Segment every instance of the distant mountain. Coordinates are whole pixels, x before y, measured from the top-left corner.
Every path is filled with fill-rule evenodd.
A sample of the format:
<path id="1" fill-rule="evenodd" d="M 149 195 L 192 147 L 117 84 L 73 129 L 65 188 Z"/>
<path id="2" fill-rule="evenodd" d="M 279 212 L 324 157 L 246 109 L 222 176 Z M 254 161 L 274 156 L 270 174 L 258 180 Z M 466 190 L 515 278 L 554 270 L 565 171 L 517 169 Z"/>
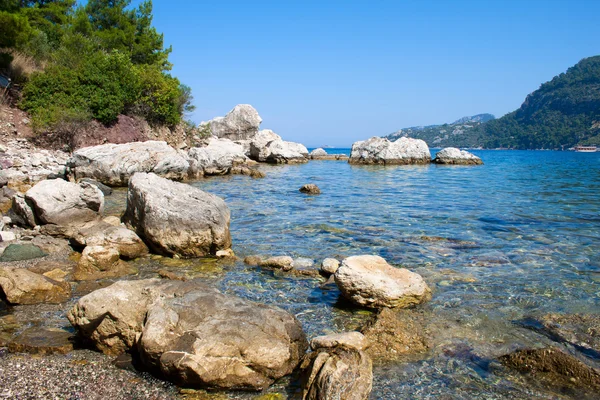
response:
<path id="1" fill-rule="evenodd" d="M 403 136 L 407 136 L 425 140 L 430 147 L 467 147 L 525 149 L 567 149 L 578 144 L 591 144 L 600 145 L 600 56 L 586 58 L 548 82 L 541 85 L 539 89 L 528 95 L 519 109 L 498 119 L 488 119 L 487 114 L 462 118 L 451 124 L 438 125 L 423 127 L 406 128 L 387 136 L 391 141 Z"/>
<path id="2" fill-rule="evenodd" d="M 461 118 L 454 122 L 440 125 L 419 126 L 415 127 L 405 128 L 386 136 L 384 136 L 393 142 L 401 137 L 410 137 L 424 140 L 431 147 L 446 147 L 450 146 L 465 147 L 464 143 L 471 142 L 470 138 L 472 131 L 483 123 L 496 118 L 491 114 L 478 114 L 473 116 L 468 116 Z M 465 137 L 470 137 L 466 140 L 465 141 Z"/>

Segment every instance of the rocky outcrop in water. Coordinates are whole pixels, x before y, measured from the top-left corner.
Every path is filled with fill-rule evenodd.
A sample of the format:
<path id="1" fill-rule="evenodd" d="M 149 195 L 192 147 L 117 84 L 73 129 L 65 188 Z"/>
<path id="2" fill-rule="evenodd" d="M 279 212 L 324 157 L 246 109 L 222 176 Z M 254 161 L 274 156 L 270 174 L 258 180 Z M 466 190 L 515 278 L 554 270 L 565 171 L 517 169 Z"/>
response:
<path id="1" fill-rule="evenodd" d="M 290 314 L 276 307 L 263 305 L 220 293 L 215 289 L 197 282 L 165 281 L 153 279 L 138 281 L 122 281 L 91 293 L 81 298 L 67 316 L 82 337 L 92 342 L 98 348 L 108 354 L 118 354 L 136 347 L 144 365 L 178 384 L 195 387 L 262 390 L 279 378 L 291 373 L 308 347 L 304 334 L 298 321 Z"/>
<path id="2" fill-rule="evenodd" d="M 482 160 L 478 157 L 469 152 L 455 148 L 450 147 L 443 149 L 437 153 L 433 163 L 439 164 L 454 165 L 481 165 L 483 164 Z"/>
<path id="3" fill-rule="evenodd" d="M 428 300 L 431 296 L 431 291 L 421 276 L 404 268 L 395 268 L 388 264 L 381 256 L 362 255 L 345 258 L 334 275 L 335 281 L 344 297 L 359 305 L 372 308 L 380 308 L 384 307 L 395 308 L 404 308 L 413 306 Z"/>
<path id="4" fill-rule="evenodd" d="M 228 139 L 224 139 L 212 137 L 205 141 L 206 145 L 201 147 L 196 147 L 189 150 L 188 154 L 190 161 L 190 175 L 193 176 L 223 175 L 232 172 L 232 168 L 236 166 L 247 165 L 249 161 L 245 154 L 244 147 Z"/>
<path id="5" fill-rule="evenodd" d="M 308 150 L 302 144 L 291 142 L 283 141 L 282 138 L 271 130 L 262 130 L 254 136 L 250 142 L 249 151 L 249 156 L 254 160 L 261 162 L 280 164 L 303 163 L 308 161 Z"/>
<path id="6" fill-rule="evenodd" d="M 304 184 L 299 190 L 300 192 L 308 194 L 316 195 L 321 193 L 321 192 L 319 188 L 316 184 Z"/>
<path id="7" fill-rule="evenodd" d="M 329 154 L 322 148 L 318 148 L 313 150 L 309 153 L 309 158 L 313 160 L 344 160 L 348 159 L 348 156 L 344 154 Z"/>
<path id="8" fill-rule="evenodd" d="M 171 256 L 198 257 L 213 254 L 220 250 L 231 248 L 231 238 L 229 229 L 230 219 L 230 211 L 224 201 L 218 197 L 186 184 L 171 181 L 151 173 L 137 173 L 129 181 L 127 200 L 127 206 L 123 220 L 157 253 Z"/>
<path id="9" fill-rule="evenodd" d="M 4 298 L 11 304 L 28 304 L 51 303 L 61 303 L 67 301 L 71 296 L 71 289 L 69 284 L 65 282 L 59 282 L 39 274 L 35 273 L 23 268 L 4 267 L 0 267 L 0 288 Z"/>
<path id="10" fill-rule="evenodd" d="M 223 117 L 218 117 L 206 122 L 202 122 L 199 126 L 200 131 L 220 138 L 224 138 L 232 140 L 244 140 L 251 139 L 258 132 L 262 119 L 256 110 L 250 105 L 244 104 L 237 105 Z"/>
<path id="11" fill-rule="evenodd" d="M 126 186 L 130 177 L 137 172 L 151 172 L 163 177 L 175 180 L 187 179 L 190 166 L 185 152 L 180 152 L 169 146 L 166 142 L 158 141 L 147 141 L 122 144 L 108 144 L 84 148 L 74 151 L 68 163 L 68 173 L 75 179 L 90 178 L 110 186 Z"/>
<path id="12" fill-rule="evenodd" d="M 303 375 L 303 400 L 341 399 L 348 400 L 368 400 L 372 387 L 372 363 L 370 357 L 363 351 L 366 345 L 360 333 L 354 332 L 315 338 L 310 343 L 314 351 L 306 355 L 302 362 L 301 367 Z"/>
<path id="13" fill-rule="evenodd" d="M 427 164 L 431 162 L 431 157 L 429 149 L 427 145 L 423 140 L 408 138 L 401 138 L 395 142 L 391 142 L 387 139 L 377 137 L 373 137 L 367 140 L 355 142 L 352 147 L 349 163 L 354 164 L 370 164 L 393 165 L 422 164 Z"/>

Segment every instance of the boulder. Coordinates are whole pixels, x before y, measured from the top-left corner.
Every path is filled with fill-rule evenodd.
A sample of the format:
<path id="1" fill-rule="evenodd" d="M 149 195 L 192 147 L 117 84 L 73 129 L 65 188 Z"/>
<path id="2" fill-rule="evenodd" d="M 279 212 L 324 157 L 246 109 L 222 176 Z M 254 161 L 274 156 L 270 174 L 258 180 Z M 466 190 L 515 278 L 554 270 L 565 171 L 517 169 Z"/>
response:
<path id="1" fill-rule="evenodd" d="M 12 207 L 10 213 L 13 218 L 12 218 L 16 224 L 25 227 L 35 227 L 36 223 L 35 216 L 32 208 L 25 199 L 24 195 L 18 194 L 13 197 L 12 202 Z"/>
<path id="2" fill-rule="evenodd" d="M 6 262 L 21 261 L 44 257 L 48 255 L 41 249 L 41 248 L 35 245 L 31 244 L 19 244 L 15 243 L 9 245 L 4 251 L 0 257 L 0 262 Z"/>
<path id="3" fill-rule="evenodd" d="M 218 117 L 206 122 L 201 122 L 199 129 L 219 138 L 224 138 L 232 140 L 242 140 L 251 139 L 257 133 L 262 120 L 257 111 L 250 105 L 244 104 L 237 105 L 223 117 Z"/>
<path id="4" fill-rule="evenodd" d="M 388 264 L 381 256 L 362 255 L 345 258 L 334 275 L 336 283 L 344 297 L 359 305 L 372 308 L 395 307 L 404 308 L 416 305 L 428 300 L 431 296 L 431 291 L 421 276 L 404 268 L 395 268 Z"/>
<path id="5" fill-rule="evenodd" d="M 146 245 L 135 232 L 123 226 L 115 226 L 103 221 L 88 227 L 81 229 L 73 236 L 73 242 L 81 247 L 90 246 L 114 247 L 123 259 L 134 259 L 148 254 L 148 248 Z"/>
<path id="6" fill-rule="evenodd" d="M 162 141 L 147 141 L 122 144 L 107 144 L 79 149 L 74 152 L 68 163 L 69 174 L 78 180 L 84 178 L 90 178 L 109 186 L 126 186 L 131 176 L 138 172 L 151 172 L 163 177 L 175 180 L 187 179 L 190 166 L 186 154 L 179 152 Z"/>
<path id="7" fill-rule="evenodd" d="M 356 400 L 367 400 L 371 391 L 373 378 L 372 369 L 372 362 L 368 355 L 362 351 L 341 345 L 333 348 L 320 348 L 313 352 L 306 355 L 302 362 L 301 367 L 303 378 L 303 400 L 318 400 L 333 399 Z"/>
<path id="8" fill-rule="evenodd" d="M 247 164 L 248 160 L 245 154 L 243 146 L 235 143 L 228 139 L 224 139 L 213 137 L 206 140 L 206 145 L 202 147 L 195 147 L 189 150 L 188 154 L 191 166 L 189 171 L 193 176 L 214 175 L 221 175 L 231 173 L 233 167 Z"/>
<path id="9" fill-rule="evenodd" d="M 422 140 L 403 137 L 392 143 L 386 138 L 373 137 L 367 140 L 355 142 L 352 147 L 349 163 L 354 164 L 370 164 L 393 165 L 422 164 L 427 164 L 431 162 L 431 157 L 429 149 L 426 143 Z"/>
<path id="10" fill-rule="evenodd" d="M 92 179 L 86 178 L 84 178 L 79 181 L 89 183 L 97 187 L 101 190 L 104 195 L 107 196 L 112 195 L 113 190 L 112 188 Z"/>
<path id="11" fill-rule="evenodd" d="M 102 279 L 120 277 L 138 272 L 135 268 L 131 267 L 120 259 L 120 255 L 117 249 L 113 247 L 91 246 L 87 246 L 83 251 L 80 259 L 74 272 L 73 278 L 77 281 Z"/>
<path id="12" fill-rule="evenodd" d="M 104 194 L 95 186 L 84 182 L 77 184 L 60 179 L 42 181 L 26 192 L 25 197 L 26 202 L 34 212 L 36 222 L 41 225 L 55 225 L 59 227 L 65 227 L 81 225 L 99 219 L 104 209 Z"/>
<path id="13" fill-rule="evenodd" d="M 265 148 L 261 152 L 261 156 L 258 161 L 277 164 L 304 163 L 308 161 L 308 152 L 305 146 L 299 143 L 290 142 L 281 140 L 275 140 L 268 143 Z"/>
<path id="14" fill-rule="evenodd" d="M 309 155 L 311 158 L 316 158 L 324 156 L 326 156 L 329 154 L 322 148 L 318 148 L 313 150 L 309 153 Z"/>
<path id="15" fill-rule="evenodd" d="M 263 305 L 235 297 L 209 291 L 200 287 L 178 298 L 170 298 L 157 302 L 149 309 L 138 347 L 145 364 L 161 371 L 170 380 L 184 386 L 197 386 L 205 388 L 263 390 L 276 380 L 291 373 L 298 364 L 307 347 L 306 339 L 299 323 L 290 313 L 276 307 Z"/>
<path id="16" fill-rule="evenodd" d="M 174 182 L 151 173 L 137 173 L 130 179 L 124 221 L 131 226 L 140 237 L 157 253 L 171 256 L 192 257 L 206 256 L 231 247 L 230 224 L 230 210 L 222 199 L 186 184 Z"/>
<path id="17" fill-rule="evenodd" d="M 249 142 L 249 149 L 248 156 L 252 159 L 256 161 L 265 161 L 268 155 L 266 151 L 264 150 L 269 143 L 276 140 L 281 140 L 281 137 L 271 130 L 265 129 L 258 132 Z"/>
<path id="18" fill-rule="evenodd" d="M 150 279 L 137 281 L 120 281 L 106 288 L 97 290 L 81 298 L 67 316 L 80 335 L 105 353 L 115 355 L 135 348 L 139 352 L 142 363 L 148 368 L 181 385 L 211 388 L 262 390 L 279 378 L 292 372 L 307 348 L 306 339 L 299 323 L 292 315 L 276 307 L 263 305 L 221 293 L 215 289 L 195 281 L 178 281 Z"/>
<path id="19" fill-rule="evenodd" d="M 12 304 L 27 304 L 50 303 L 62 303 L 70 299 L 71 295 L 71 289 L 69 283 L 55 281 L 42 275 L 35 273 L 23 268 L 0 267 L 0 288 L 4 295 L 0 297 L 5 297 L 8 302 Z"/>
<path id="20" fill-rule="evenodd" d="M 258 264 L 261 267 L 277 269 L 280 269 L 284 271 L 290 271 L 293 267 L 294 260 L 288 256 L 275 256 L 259 261 Z"/>
<path id="21" fill-rule="evenodd" d="M 341 263 L 337 260 L 332 258 L 327 258 L 322 261 L 321 270 L 323 272 L 326 274 L 330 275 L 335 274 Z"/>
<path id="22" fill-rule="evenodd" d="M 457 148 L 450 147 L 443 149 L 437 153 L 433 163 L 439 164 L 456 165 L 481 165 L 483 164 L 482 160 L 478 157 L 467 151 L 461 150 Z"/>
<path id="23" fill-rule="evenodd" d="M 316 184 L 304 184 L 299 190 L 300 192 L 308 194 L 316 195 L 321 193 L 321 192 L 319 188 Z"/>

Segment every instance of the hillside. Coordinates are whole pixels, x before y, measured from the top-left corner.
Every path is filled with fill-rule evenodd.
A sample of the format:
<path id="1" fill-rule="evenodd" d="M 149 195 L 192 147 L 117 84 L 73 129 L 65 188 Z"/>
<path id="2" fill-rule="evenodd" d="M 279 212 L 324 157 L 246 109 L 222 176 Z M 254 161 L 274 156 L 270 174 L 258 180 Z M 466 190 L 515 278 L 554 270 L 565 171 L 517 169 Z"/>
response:
<path id="1" fill-rule="evenodd" d="M 476 129 L 482 124 L 495 118 L 492 114 L 479 114 L 472 116 L 467 116 L 459 119 L 454 122 L 440 125 L 434 125 L 405 128 L 386 136 L 388 139 L 394 141 L 401 137 L 409 137 L 421 139 L 428 143 L 429 147 L 445 147 L 449 146 L 462 147 L 475 147 L 470 145 L 465 145 L 465 143 L 477 143 L 480 138 L 480 131 Z"/>
<path id="2" fill-rule="evenodd" d="M 600 145 L 600 56 L 594 56 L 583 60 L 551 80 L 541 85 L 539 89 L 528 95 L 519 109 L 498 119 L 485 120 L 472 117 L 462 118 L 450 124 L 416 127 L 404 129 L 387 136 L 391 141 L 403 136 L 408 136 L 425 140 L 432 147 L 469 147 L 524 149 L 550 149 L 565 150 L 578 144 L 593 144 Z"/>

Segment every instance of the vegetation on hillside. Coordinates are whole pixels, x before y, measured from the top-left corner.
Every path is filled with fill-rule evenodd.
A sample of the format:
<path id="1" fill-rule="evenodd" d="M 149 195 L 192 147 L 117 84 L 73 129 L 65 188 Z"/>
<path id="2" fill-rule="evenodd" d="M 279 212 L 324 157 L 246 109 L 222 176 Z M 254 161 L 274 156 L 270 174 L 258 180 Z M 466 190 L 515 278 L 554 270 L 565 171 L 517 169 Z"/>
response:
<path id="1" fill-rule="evenodd" d="M 0 68 L 12 75 L 13 80 L 23 84 L 21 107 L 30 112 L 34 128 L 39 131 L 50 131 L 66 124 L 94 119 L 106 124 L 116 121 L 119 114 L 138 115 L 155 124 L 175 125 L 180 122 L 184 113 L 193 110 L 191 90 L 169 74 L 172 65 L 167 61 L 171 48 L 164 48 L 163 37 L 152 25 L 152 1 L 145 0 L 136 8 L 130 7 L 131 0 L 89 0 L 86 5 L 77 6 L 75 0 L 0 0 L 0 48 L 4 49 L 0 55 Z M 40 67 L 40 71 L 25 76 L 15 71 L 14 57 L 24 53 Z"/>
<path id="2" fill-rule="evenodd" d="M 392 140 L 402 136 L 409 136 L 425 140 L 431 147 L 444 147 L 448 146 L 474 148 L 549 149 L 565 150 L 579 144 L 593 144 L 600 145 L 600 55 L 583 60 L 551 80 L 541 85 L 539 89 L 530 94 L 519 109 L 500 118 L 481 123 L 459 120 L 452 124 L 404 129 L 388 136 Z"/>

